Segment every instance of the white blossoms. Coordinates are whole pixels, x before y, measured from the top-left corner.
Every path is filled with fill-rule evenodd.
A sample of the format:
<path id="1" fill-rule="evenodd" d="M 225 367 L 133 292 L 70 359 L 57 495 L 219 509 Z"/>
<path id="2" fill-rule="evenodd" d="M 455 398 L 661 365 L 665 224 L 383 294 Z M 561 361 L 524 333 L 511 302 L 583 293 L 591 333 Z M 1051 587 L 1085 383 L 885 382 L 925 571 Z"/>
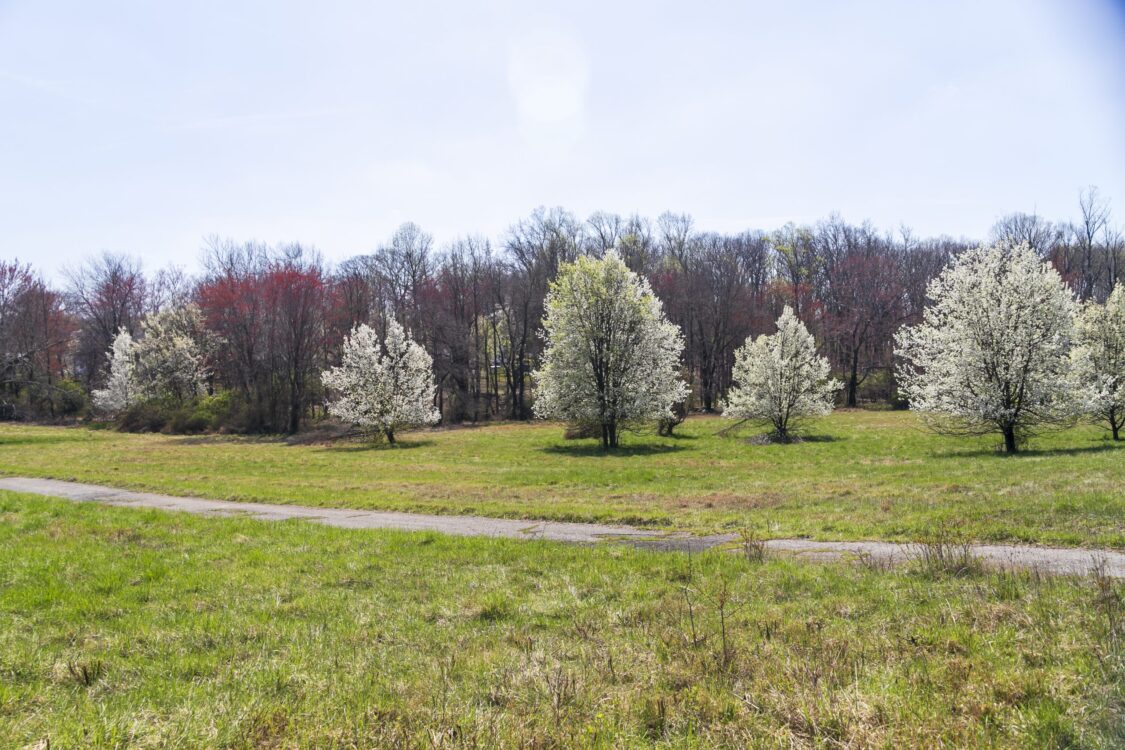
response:
<path id="1" fill-rule="evenodd" d="M 150 315 L 142 324 L 143 337 L 137 341 L 123 328 L 119 330 L 107 355 L 108 373 L 105 388 L 92 391 L 93 404 L 98 411 L 110 416 L 117 416 L 139 402 L 151 399 L 166 399 L 180 405 L 204 394 L 207 372 L 203 364 L 203 355 L 193 334 L 203 329 L 199 308 L 190 305 L 182 308 L 165 310 Z"/>
<path id="2" fill-rule="evenodd" d="M 108 353 L 109 373 L 106 381 L 105 388 L 92 391 L 93 404 L 97 410 L 109 415 L 116 415 L 124 411 L 141 399 L 142 393 L 136 378 L 136 366 L 135 345 L 132 337 L 123 327 L 114 338 L 111 349 Z"/>
<path id="3" fill-rule="evenodd" d="M 1118 283 L 1105 304 L 1090 302 L 1083 307 L 1076 324 L 1076 345 L 1072 356 L 1077 380 L 1089 414 L 1103 422 L 1110 428 L 1114 440 L 1121 440 L 1121 431 L 1125 424 L 1125 285 Z"/>
<path id="4" fill-rule="evenodd" d="M 143 338 L 136 343 L 137 365 L 137 377 L 147 397 L 170 399 L 176 403 L 183 403 L 205 393 L 206 370 L 203 364 L 203 356 L 195 337 L 203 328 L 202 315 L 193 304 L 184 307 L 160 311 L 147 317 L 142 324 Z"/>
<path id="5" fill-rule="evenodd" d="M 1056 271 L 1041 260 L 1027 244 L 982 246 L 960 255 L 927 289 L 932 304 L 925 309 L 922 324 L 902 329 L 895 339 L 901 364 L 897 371 L 900 390 L 909 400 L 912 408 L 931 416 L 931 424 L 944 431 L 969 434 L 1002 433 L 1006 452 L 1015 452 L 1022 441 L 1038 427 L 1066 423 L 1080 411 L 1070 361 L 1076 303 Z"/>
<path id="6" fill-rule="evenodd" d="M 805 326 L 787 305 L 778 320 L 776 333 L 748 340 L 735 353 L 733 379 L 737 384 L 728 394 L 723 415 L 732 418 L 768 421 L 773 429 L 772 437 L 781 442 L 788 442 L 802 418 L 825 415 L 832 411 L 836 392 L 841 388 L 841 383 L 830 378 L 830 365 L 827 359 L 818 355 L 814 339 Z"/>
<path id="7" fill-rule="evenodd" d="M 435 424 L 441 415 L 434 407 L 435 386 L 430 355 L 407 335 L 400 324 L 392 319 L 388 321 L 384 352 L 374 330 L 361 323 L 344 342 L 341 364 L 322 373 L 322 380 L 325 386 L 337 392 L 338 397 L 329 403 L 328 411 L 340 419 L 369 431 L 377 436 L 385 436 L 390 443 L 394 443 L 396 430 L 405 427 Z"/>
<path id="8" fill-rule="evenodd" d="M 661 302 L 653 293 L 647 281 L 630 270 L 612 249 L 601 259 L 584 256 L 562 266 L 546 300 L 545 333 L 546 348 L 542 366 L 534 375 L 538 387 L 535 409 L 537 416 L 594 425 L 600 432 L 603 449 L 617 447 L 620 427 L 631 423 L 672 418 L 672 406 L 686 397 L 688 388 L 680 376 L 680 356 L 684 345 L 679 328 L 665 319 Z"/>

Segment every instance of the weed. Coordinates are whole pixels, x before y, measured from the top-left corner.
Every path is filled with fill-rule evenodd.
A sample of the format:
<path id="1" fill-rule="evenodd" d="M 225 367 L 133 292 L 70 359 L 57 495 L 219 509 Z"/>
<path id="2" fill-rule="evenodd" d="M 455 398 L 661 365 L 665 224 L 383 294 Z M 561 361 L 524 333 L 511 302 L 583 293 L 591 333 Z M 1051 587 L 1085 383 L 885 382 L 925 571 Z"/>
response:
<path id="1" fill-rule="evenodd" d="M 66 665 L 68 675 L 78 684 L 84 687 L 90 687 L 102 677 L 104 673 L 104 664 L 99 659 L 91 662 L 80 662 L 68 661 Z"/>
<path id="2" fill-rule="evenodd" d="M 741 547 L 744 557 L 749 564 L 753 565 L 761 563 L 766 559 L 767 547 L 765 540 L 760 537 L 754 529 L 742 528 L 739 533 Z"/>
<path id="3" fill-rule="evenodd" d="M 940 525 L 913 546 L 912 555 L 920 570 L 924 575 L 932 577 L 943 576 L 966 576 L 980 573 L 983 569 L 982 561 L 972 553 L 972 545 L 946 525 Z"/>

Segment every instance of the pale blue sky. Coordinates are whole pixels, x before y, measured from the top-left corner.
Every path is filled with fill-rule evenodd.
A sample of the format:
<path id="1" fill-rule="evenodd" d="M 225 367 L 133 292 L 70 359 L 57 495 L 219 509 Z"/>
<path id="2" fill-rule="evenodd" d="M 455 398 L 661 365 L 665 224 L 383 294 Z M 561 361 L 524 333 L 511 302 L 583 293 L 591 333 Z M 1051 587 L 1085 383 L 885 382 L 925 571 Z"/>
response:
<path id="1" fill-rule="evenodd" d="M 933 2 L 532 3 L 150 2 L 0 0 L 0 255 L 31 261 L 51 274 L 102 248 L 140 256 L 151 270 L 172 262 L 194 269 L 204 235 L 309 243 L 334 261 L 375 248 L 404 220 L 416 221 L 442 242 L 470 232 L 495 238 L 538 205 L 561 205 L 584 217 L 597 209 L 654 216 L 667 209 L 692 213 L 699 227 L 729 231 L 816 220 L 833 211 L 890 228 L 905 222 L 920 233 L 983 236 L 997 215 L 1032 209 L 1053 219 L 1074 217 L 1079 189 L 1096 183 L 1125 225 L 1125 3 L 1102 0 Z"/>

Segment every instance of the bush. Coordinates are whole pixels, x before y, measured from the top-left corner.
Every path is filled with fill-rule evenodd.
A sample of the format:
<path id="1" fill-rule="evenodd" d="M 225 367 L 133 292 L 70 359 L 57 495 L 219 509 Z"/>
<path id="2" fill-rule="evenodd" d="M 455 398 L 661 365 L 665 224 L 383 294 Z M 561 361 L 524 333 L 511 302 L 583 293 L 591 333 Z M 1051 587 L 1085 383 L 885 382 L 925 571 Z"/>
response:
<path id="1" fill-rule="evenodd" d="M 161 432 L 171 419 L 171 410 L 167 404 L 159 400 L 147 400 L 132 405 L 120 415 L 117 421 L 117 429 L 128 432 Z"/>
<path id="2" fill-rule="evenodd" d="M 220 430 L 230 422 L 232 411 L 233 400 L 231 391 L 223 390 L 210 395 L 199 398 L 195 403 L 191 415 L 192 421 L 204 425 L 196 431 L 209 430 Z"/>
<path id="3" fill-rule="evenodd" d="M 62 416 L 75 416 L 84 410 L 87 404 L 87 395 L 81 383 L 70 379 L 64 379 L 57 384 L 51 396 L 55 412 Z"/>
<path id="4" fill-rule="evenodd" d="M 165 432 L 165 428 L 171 424 L 172 418 L 177 411 L 177 407 L 163 400 L 154 398 L 145 401 L 141 401 L 126 409 L 117 419 L 117 429 L 123 432 Z"/>
<path id="5" fill-rule="evenodd" d="M 130 432 L 161 432 L 173 434 L 197 434 L 221 427 L 230 410 L 228 394 L 224 393 L 206 397 L 182 404 L 160 399 L 151 399 L 135 404 L 124 412 L 119 418 L 116 425 L 119 430 Z"/>
<path id="6" fill-rule="evenodd" d="M 165 432 L 173 434 L 196 434 L 208 431 L 210 427 L 210 420 L 205 414 L 201 414 L 188 406 L 177 410 L 172 413 L 163 430 Z"/>
<path id="7" fill-rule="evenodd" d="M 87 404 L 86 392 L 80 383 L 69 379 L 63 379 L 54 383 L 49 383 L 45 380 L 36 380 L 20 384 L 10 389 L 5 389 L 5 395 L 0 401 L 0 420 L 49 419 L 71 418 L 83 412 Z"/>

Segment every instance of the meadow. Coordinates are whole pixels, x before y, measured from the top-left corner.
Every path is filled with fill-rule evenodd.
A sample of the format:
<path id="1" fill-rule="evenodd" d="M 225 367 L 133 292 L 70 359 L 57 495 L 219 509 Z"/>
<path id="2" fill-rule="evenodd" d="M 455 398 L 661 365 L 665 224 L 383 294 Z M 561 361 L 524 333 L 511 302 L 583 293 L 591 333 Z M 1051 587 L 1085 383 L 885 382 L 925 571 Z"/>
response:
<path id="1" fill-rule="evenodd" d="M 916 565 L 887 570 L 712 552 L 698 555 L 403 533 L 337 530 L 299 522 L 268 523 L 106 507 L 0 492 L 0 746 L 19 748 L 217 748 L 886 747 L 1113 748 L 1125 741 L 1122 586 L 1104 579 L 1049 578 L 1030 573 L 971 571 L 960 577 Z"/>
<path id="2" fill-rule="evenodd" d="M 670 439 L 647 433 L 627 434 L 619 451 L 605 456 L 594 441 L 565 441 L 557 423 L 505 424 L 404 433 L 395 447 L 343 441 L 291 443 L 279 438 L 131 434 L 76 428 L 0 425 L 0 474 L 47 477 L 210 498 L 323 506 L 542 519 L 616 522 L 703 532 L 744 528 L 766 537 L 909 540 L 922 538 L 943 527 L 972 540 L 1125 548 L 1125 444 L 1112 442 L 1101 427 L 1083 426 L 1037 437 L 1026 452 L 1011 457 L 998 452 L 998 438 L 952 438 L 932 434 L 910 412 L 842 410 L 811 425 L 807 441 L 790 445 L 756 445 L 753 427 L 723 436 L 730 423 L 717 418 L 690 417 Z"/>

